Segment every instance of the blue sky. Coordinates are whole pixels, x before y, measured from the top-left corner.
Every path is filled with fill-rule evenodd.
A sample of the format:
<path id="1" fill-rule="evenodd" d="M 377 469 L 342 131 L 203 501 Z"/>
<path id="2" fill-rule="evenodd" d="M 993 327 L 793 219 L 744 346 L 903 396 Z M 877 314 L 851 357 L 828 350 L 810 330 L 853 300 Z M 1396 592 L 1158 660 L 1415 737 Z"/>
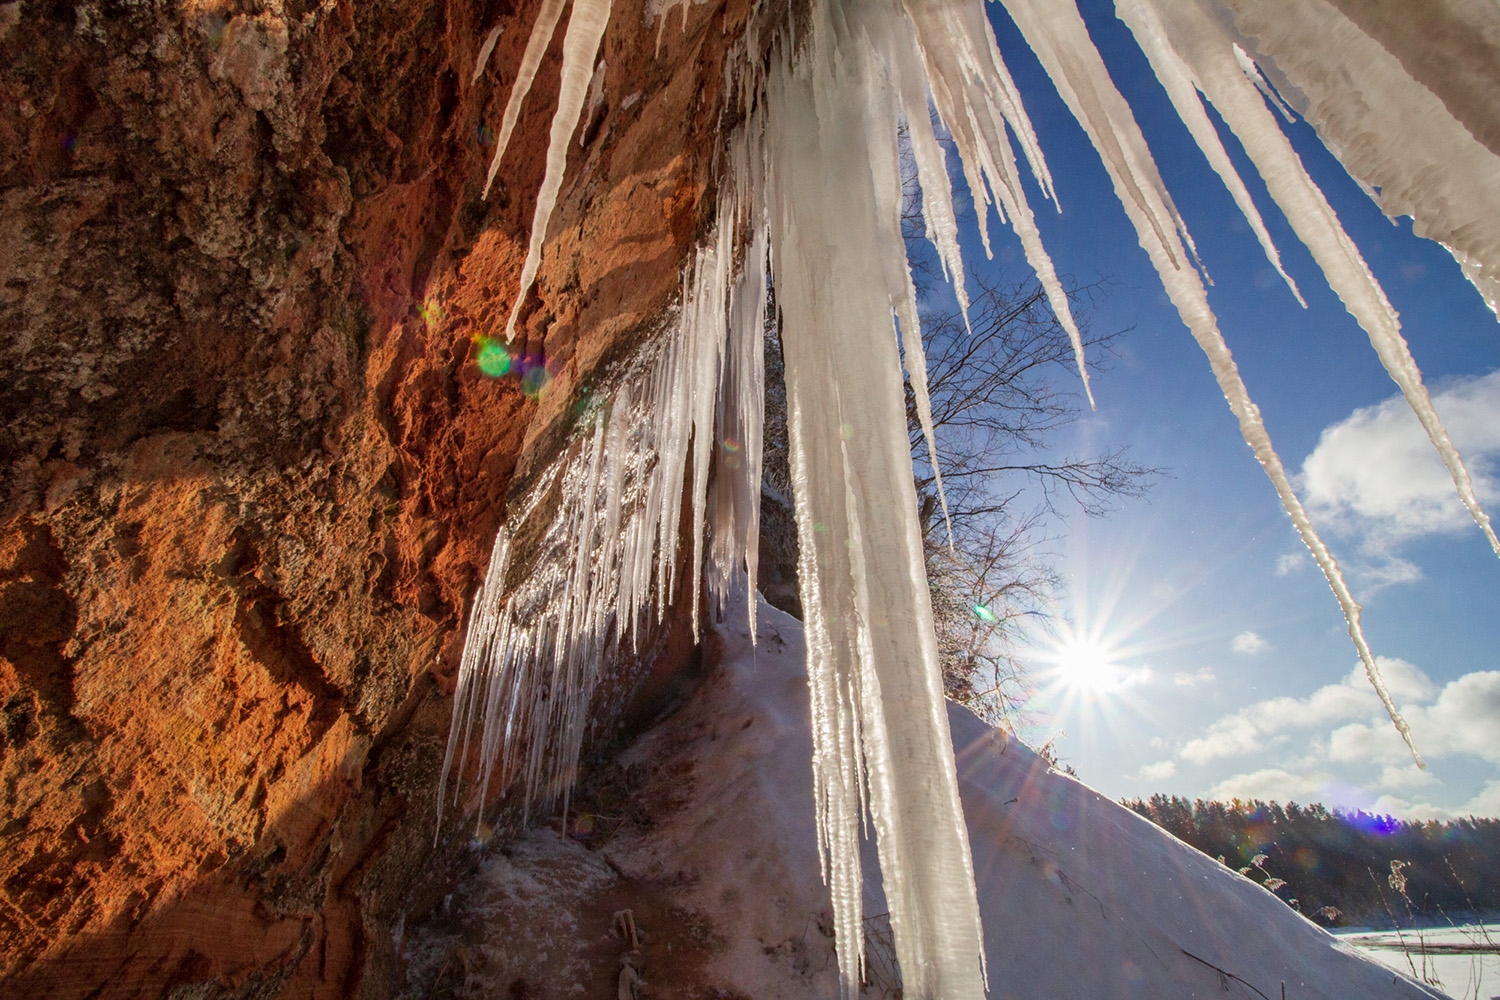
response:
<path id="1" fill-rule="evenodd" d="M 1226 132 L 1226 142 L 1310 308 L 1303 310 L 1271 269 L 1229 196 L 1190 140 L 1109 0 L 1085 0 L 1084 15 L 1118 86 L 1129 100 L 1215 284 L 1209 298 L 1287 468 L 1365 607 L 1365 629 L 1430 766 L 1418 773 L 1362 677 L 1338 607 L 1241 437 L 1203 357 L 1167 301 L 1091 147 L 1000 6 L 988 5 L 1000 44 L 1042 141 L 1064 211 L 1032 194 L 1043 236 L 1059 269 L 1083 282 L 1108 277 L 1115 290 L 1091 318 L 1098 330 L 1128 329 L 1112 369 L 1094 380 L 1098 412 L 1082 419 L 1059 449 L 1101 451 L 1128 441 L 1134 461 L 1170 470 L 1144 501 L 1129 501 L 1107 520 L 1070 519 L 1052 548 L 1069 589 L 1061 608 L 1104 671 L 1092 686 L 1072 683 L 1048 643 L 1027 652 L 1040 692 L 1031 707 L 1036 739 L 1060 730 L 1057 748 L 1084 780 L 1110 795 L 1250 796 L 1380 809 L 1415 816 L 1500 812 L 1500 561 L 1449 495 L 1452 490 L 1361 331 L 1339 303 Z M 1401 315 L 1407 340 L 1484 495 L 1500 511 L 1488 472 L 1500 455 L 1500 374 L 1500 326 L 1444 249 L 1385 219 L 1303 123 L 1288 133 Z M 988 265 L 971 230 L 963 241 L 970 265 L 1020 275 L 1019 251 L 997 238 L 997 261 Z"/>

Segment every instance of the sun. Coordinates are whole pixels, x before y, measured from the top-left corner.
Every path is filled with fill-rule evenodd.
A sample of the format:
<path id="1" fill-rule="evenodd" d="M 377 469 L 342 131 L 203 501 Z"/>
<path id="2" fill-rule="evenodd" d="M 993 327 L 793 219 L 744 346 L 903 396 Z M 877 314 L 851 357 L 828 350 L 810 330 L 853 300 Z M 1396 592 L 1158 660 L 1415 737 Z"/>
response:
<path id="1" fill-rule="evenodd" d="M 1059 683 L 1081 694 L 1096 695 L 1116 692 L 1134 683 L 1138 672 L 1122 665 L 1118 660 L 1119 654 L 1112 644 L 1099 637 L 1076 634 L 1065 638 L 1055 646 L 1051 658 L 1053 674 Z"/>

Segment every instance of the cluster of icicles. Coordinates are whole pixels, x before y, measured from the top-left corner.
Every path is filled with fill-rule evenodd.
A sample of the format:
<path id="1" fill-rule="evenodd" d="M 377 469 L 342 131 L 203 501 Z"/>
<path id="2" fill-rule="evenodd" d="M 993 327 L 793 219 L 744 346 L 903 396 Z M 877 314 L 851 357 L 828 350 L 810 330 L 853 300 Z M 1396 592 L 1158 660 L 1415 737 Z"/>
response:
<path id="1" fill-rule="evenodd" d="M 986 991 L 982 934 L 942 692 L 908 447 L 902 364 L 933 452 L 918 312 L 900 228 L 903 152 L 915 162 L 926 232 L 962 305 L 967 301 L 942 129 L 958 154 L 988 253 L 987 204 L 1011 225 L 1082 359 L 1075 325 L 1023 191 L 1014 142 L 1046 196 L 1053 197 L 1050 174 L 979 0 L 811 0 L 797 31 L 754 20 L 725 70 L 740 125 L 723 142 L 717 231 L 686 268 L 677 318 L 585 421 L 566 454 L 502 531 L 467 634 L 446 768 L 464 758 L 478 725 L 483 784 L 523 780 L 527 802 L 556 801 L 573 783 L 590 700 L 611 649 L 638 638 L 675 598 L 683 495 L 691 498 L 689 582 L 696 623 L 701 579 L 721 608 L 735 577 L 744 575 L 754 616 L 766 284 L 780 309 L 811 694 L 817 820 L 845 995 L 857 993 L 862 971 L 860 831 L 869 817 L 907 996 L 979 997 Z M 1275 120 L 1289 100 L 1389 213 L 1413 214 L 1419 232 L 1444 242 L 1493 308 L 1500 285 L 1500 160 L 1423 84 L 1444 68 L 1394 57 L 1324 0 L 1117 0 L 1116 5 L 1198 145 L 1227 186 L 1275 268 L 1297 292 L 1204 107 L 1205 97 L 1244 148 L 1267 188 L 1408 399 L 1492 547 L 1500 548 L 1460 459 L 1432 406 L 1385 295 Z M 1072 0 L 1002 0 L 1101 157 L 1131 222 L 1298 531 L 1332 585 L 1371 681 L 1408 744 L 1412 738 L 1381 681 L 1360 626 L 1360 609 L 1297 498 L 1210 310 L 1195 250 L 1128 106 L 1112 82 Z M 611 14 L 611 0 L 573 0 L 545 172 L 508 337 L 535 276 L 579 117 L 602 94 L 599 45 Z M 562 14 L 563 0 L 543 0 L 504 112 L 489 179 L 493 182 L 527 92 Z M 543 539 L 536 567 L 507 589 L 512 540 L 522 527 Z"/>

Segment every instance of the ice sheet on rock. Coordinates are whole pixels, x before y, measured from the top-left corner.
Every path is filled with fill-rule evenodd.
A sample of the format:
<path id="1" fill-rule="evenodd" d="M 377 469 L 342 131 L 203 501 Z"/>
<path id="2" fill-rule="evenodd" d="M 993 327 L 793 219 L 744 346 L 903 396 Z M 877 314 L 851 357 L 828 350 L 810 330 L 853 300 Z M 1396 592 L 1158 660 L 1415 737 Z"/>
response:
<path id="1" fill-rule="evenodd" d="M 574 0 L 563 44 L 563 58 L 557 108 L 551 124 L 544 177 L 535 206 L 527 255 L 523 264 L 517 296 L 506 325 L 506 341 L 513 339 L 517 319 L 536 276 L 548 226 L 564 177 L 570 140 L 578 125 L 600 45 L 610 12 L 611 0 Z M 496 166 L 502 148 L 497 143 Z"/>
<path id="2" fill-rule="evenodd" d="M 1194 128 L 1195 137 L 1213 161 L 1212 148 L 1224 153 L 1194 94 L 1176 94 L 1191 81 L 1203 91 L 1239 139 L 1288 221 L 1312 254 L 1336 294 L 1365 331 L 1391 378 L 1397 383 L 1452 476 L 1458 495 L 1499 555 L 1500 544 L 1476 496 L 1470 476 L 1435 409 L 1387 297 L 1317 185 L 1309 177 L 1300 160 L 1236 58 L 1233 39 L 1192 0 L 1117 0 L 1117 10 L 1141 43 L 1161 79 L 1178 81 L 1167 88 L 1185 121 L 1184 107 L 1196 110 L 1210 141 Z M 1222 173 L 1227 183 L 1234 170 L 1226 161 Z M 1258 215 L 1250 220 L 1261 234 Z"/>
<path id="3" fill-rule="evenodd" d="M 1500 186 L 1500 157 L 1473 136 L 1425 83 L 1442 90 L 1438 76 L 1455 71 L 1448 60 L 1405 64 L 1325 0 L 1212 0 L 1232 22 L 1242 46 L 1267 73 L 1284 98 L 1312 124 L 1331 151 L 1376 200 L 1387 216 L 1411 215 L 1415 233 L 1446 245 L 1493 310 L 1500 314 Z M 1487 18 L 1492 31 L 1500 16 L 1477 3 L 1469 16 Z M 1413 68 L 1427 79 L 1412 79 Z"/>
<path id="4" fill-rule="evenodd" d="M 1333 555 L 1316 532 L 1293 488 L 1211 311 L 1202 281 L 1184 262 L 1191 249 L 1178 239 L 1186 228 L 1168 198 L 1134 116 L 1114 86 L 1074 4 L 1040 0 L 1005 0 L 1008 9 L 1066 102 L 1099 152 L 1120 200 L 1177 311 L 1205 354 L 1246 440 L 1271 481 L 1294 526 L 1326 577 L 1343 611 L 1351 637 L 1372 684 L 1419 766 L 1422 762 L 1407 726 L 1384 684 L 1360 625 L 1361 607 L 1354 598 Z"/>
<path id="5" fill-rule="evenodd" d="M 607 80 L 607 62 L 601 59 L 593 72 L 589 86 L 581 121 L 585 123 L 591 122 L 598 111 L 603 105 L 605 98 L 605 88 Z M 580 148 L 585 144 L 586 131 L 579 131 L 579 142 Z"/>
<path id="6" fill-rule="evenodd" d="M 480 732 L 478 802 L 493 782 L 507 787 L 518 780 L 528 808 L 566 798 L 573 781 L 602 664 L 615 659 L 627 640 L 634 648 L 643 629 L 662 616 L 675 595 L 678 521 L 694 413 L 686 403 L 696 395 L 694 359 L 705 354 L 717 360 L 717 348 L 692 344 L 698 336 L 722 337 L 722 331 L 689 323 L 691 301 L 677 321 L 585 418 L 556 466 L 558 473 L 541 479 L 499 533 L 485 581 L 475 601 L 461 663 L 441 788 L 445 791 L 450 770 L 465 763 L 474 732 Z M 524 535 L 534 548 L 523 574 L 512 573 L 514 540 Z"/>

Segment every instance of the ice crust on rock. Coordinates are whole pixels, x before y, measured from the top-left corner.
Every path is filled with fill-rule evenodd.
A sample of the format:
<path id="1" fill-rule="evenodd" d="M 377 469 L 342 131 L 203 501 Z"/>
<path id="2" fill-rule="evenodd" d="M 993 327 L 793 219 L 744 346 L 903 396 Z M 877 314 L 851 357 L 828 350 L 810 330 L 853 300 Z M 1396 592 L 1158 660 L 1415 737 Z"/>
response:
<path id="1" fill-rule="evenodd" d="M 735 427 L 759 422 L 759 409 L 746 413 L 716 404 L 727 324 L 723 307 L 730 281 L 730 248 L 726 239 L 699 250 L 684 277 L 682 305 L 676 318 L 582 419 L 561 460 L 541 477 L 499 534 L 483 586 L 475 600 L 460 666 L 442 788 L 451 769 L 465 760 L 476 728 L 479 734 L 479 802 L 496 779 L 503 787 L 519 779 L 528 809 L 566 798 L 574 780 L 601 665 L 625 642 L 637 649 L 643 635 L 664 616 L 677 591 L 677 556 L 684 487 L 691 488 L 694 559 L 701 561 L 701 537 L 708 521 L 708 469 L 718 414 L 727 409 Z M 538 538 L 530 567 L 517 579 L 510 579 L 516 538 Z M 694 571 L 691 584 L 696 609 L 701 576 Z M 754 372 L 739 399 L 753 400 Z M 745 517 L 743 499 L 724 516 Z M 726 576 L 733 576 L 734 559 L 725 557 Z M 715 532 L 730 531 L 714 519 Z"/>
<path id="2" fill-rule="evenodd" d="M 1014 142 L 1047 198 L 1053 182 L 980 0 L 813 0 L 795 28 L 752 20 L 723 70 L 737 130 L 720 138 L 717 225 L 684 270 L 677 315 L 581 420 L 571 444 L 502 528 L 467 633 L 444 774 L 465 762 L 477 732 L 481 803 L 492 780 L 520 781 L 528 804 L 567 799 L 603 661 L 664 616 L 685 561 L 695 630 L 704 584 L 714 613 L 722 614 L 743 579 L 754 634 L 768 284 L 781 314 L 810 697 L 813 785 L 819 855 L 832 902 L 842 993 L 856 993 L 864 970 L 862 828 L 870 827 L 905 987 L 911 997 L 979 997 L 986 991 L 982 921 L 938 666 L 906 428 L 902 364 L 937 468 L 916 297 L 901 235 L 900 128 L 904 122 L 921 192 L 924 229 L 962 306 L 968 302 L 944 142 L 950 137 L 977 207 L 981 242 L 989 252 L 987 204 L 1010 224 L 1073 345 L 1087 391 L 1082 344 L 1023 188 Z M 1500 548 L 1406 348 L 1395 312 L 1266 105 L 1282 110 L 1275 85 L 1390 214 L 1412 213 L 1419 233 L 1444 241 L 1494 308 L 1500 281 L 1500 163 L 1407 68 L 1324 0 L 1117 0 L 1117 11 L 1136 36 L 1178 112 L 1294 295 L 1301 297 L 1198 95 L 1203 94 L 1241 143 L 1278 204 L 1405 394 L 1493 547 Z M 1409 746 L 1411 735 L 1382 682 L 1360 625 L 1361 609 L 1298 499 L 1210 308 L 1198 254 L 1133 117 L 1070 0 L 1002 0 L 1093 145 L 1169 297 L 1203 352 L 1245 438 L 1335 593 L 1371 682 Z M 564 47 L 563 77 L 525 264 L 506 330 L 510 337 L 535 275 L 591 77 L 611 3 L 574 0 Z M 490 182 L 561 13 L 562 0 L 544 0 L 504 111 Z M 681 2 L 653 0 L 646 17 L 665 21 Z M 521 538 L 531 539 L 526 572 L 513 568 Z"/>

